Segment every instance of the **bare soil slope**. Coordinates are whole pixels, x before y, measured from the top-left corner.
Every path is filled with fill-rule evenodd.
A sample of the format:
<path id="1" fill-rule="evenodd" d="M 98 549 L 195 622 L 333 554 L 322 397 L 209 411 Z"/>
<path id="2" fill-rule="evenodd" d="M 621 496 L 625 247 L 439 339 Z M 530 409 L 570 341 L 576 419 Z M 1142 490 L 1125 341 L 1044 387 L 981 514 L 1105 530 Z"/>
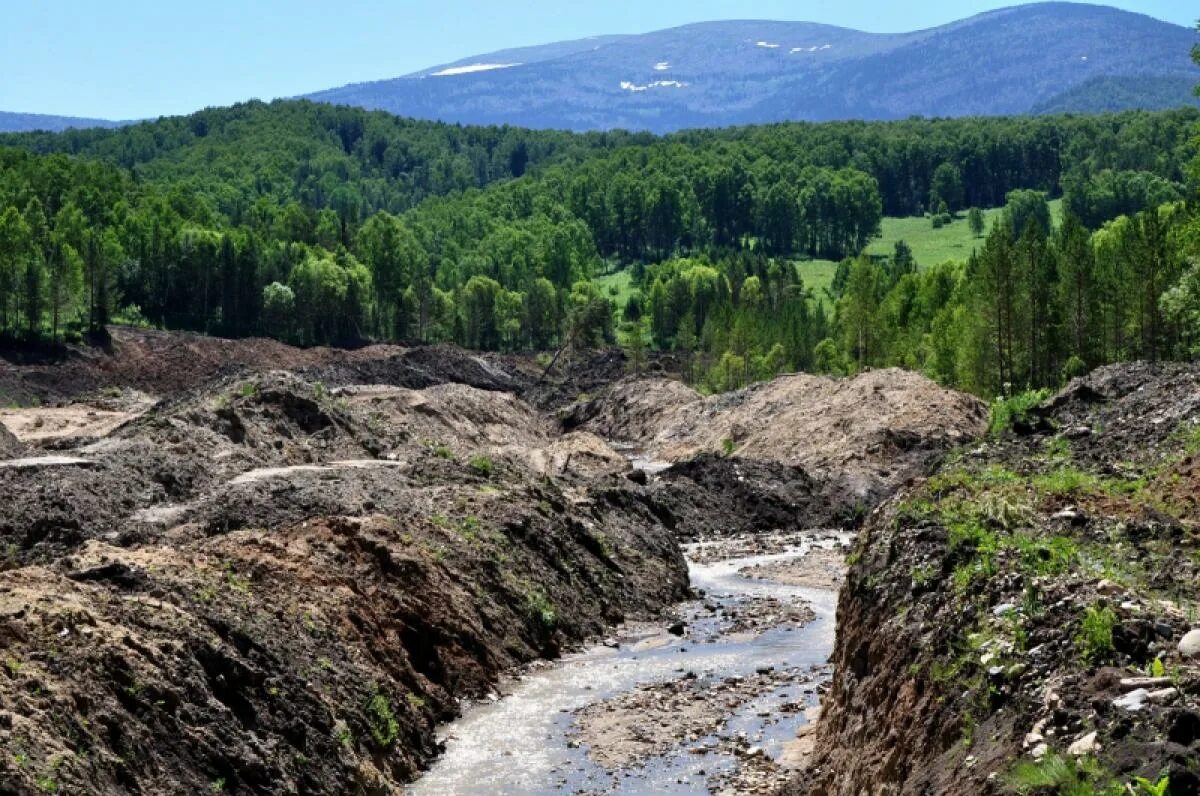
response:
<path id="1" fill-rule="evenodd" d="M 1200 792 L 1200 608 L 1200 466 L 1200 367 L 1133 364 L 1109 367 L 1071 384 L 1013 432 L 968 450 L 912 492 L 885 504 L 864 527 L 840 601 L 835 678 L 818 730 L 815 766 L 795 781 L 795 792 L 816 794 L 879 794 L 1124 793 L 1140 776 L 1176 795 Z"/>
<path id="2" fill-rule="evenodd" d="M 780 481 L 737 472 L 701 478 L 695 465 L 689 469 L 710 489 L 722 483 L 754 494 L 755 511 L 770 504 L 802 514 L 808 504 L 817 507 L 811 516 L 803 518 L 811 524 L 853 522 L 855 514 L 867 511 L 901 485 L 936 464 L 946 451 L 980 435 L 986 426 L 987 407 L 977 398 L 943 389 L 921 375 L 890 369 L 868 372 L 851 379 L 837 380 L 804 374 L 785 376 L 737 392 L 704 398 L 682 383 L 664 379 L 625 380 L 603 395 L 576 406 L 568 419 L 605 437 L 631 444 L 651 458 L 676 463 L 729 454 L 747 470 L 764 465 L 794 469 L 783 481 L 793 485 L 782 493 L 774 486 L 765 493 L 756 484 Z"/>

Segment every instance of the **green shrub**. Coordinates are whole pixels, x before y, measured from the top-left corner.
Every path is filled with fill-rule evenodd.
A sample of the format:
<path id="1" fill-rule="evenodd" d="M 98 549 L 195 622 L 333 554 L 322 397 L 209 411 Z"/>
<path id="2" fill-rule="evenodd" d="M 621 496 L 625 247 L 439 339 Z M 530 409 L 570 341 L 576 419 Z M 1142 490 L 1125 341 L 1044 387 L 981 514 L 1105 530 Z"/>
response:
<path id="1" fill-rule="evenodd" d="M 472 458 L 469 463 L 469 467 L 475 474 L 485 478 L 491 477 L 493 470 L 493 461 L 488 457 L 483 455 L 479 455 Z"/>
<path id="2" fill-rule="evenodd" d="M 1067 381 L 1082 376 L 1088 372 L 1088 368 L 1086 362 L 1079 357 L 1073 355 L 1067 360 L 1062 369 L 1062 378 Z"/>
<path id="3" fill-rule="evenodd" d="M 1010 786 L 1020 794 L 1054 794 L 1058 796 L 1117 796 L 1125 791 L 1099 765 L 1095 760 L 1086 757 L 1076 760 L 1063 757 L 1055 753 L 1050 753 L 1037 761 L 1023 761 L 1013 767 L 1006 778 Z"/>
<path id="4" fill-rule="evenodd" d="M 1080 633 L 1077 639 L 1083 658 L 1090 663 L 1100 663 L 1111 659 L 1115 651 L 1113 636 L 1113 631 L 1117 623 L 1117 616 L 1110 607 L 1092 607 L 1086 609 L 1082 620 Z"/>
<path id="5" fill-rule="evenodd" d="M 399 724 L 393 712 L 390 701 L 377 689 L 368 702 L 366 711 L 369 726 L 372 737 L 380 749 L 388 749 L 399 735 Z"/>
<path id="6" fill-rule="evenodd" d="M 526 593 L 527 610 L 530 616 L 546 631 L 553 630 L 557 622 L 556 609 L 544 592 L 539 589 L 533 589 Z"/>
<path id="7" fill-rule="evenodd" d="M 1050 391 L 1042 389 L 1023 392 L 1010 397 L 997 399 L 992 405 L 989 432 L 995 435 L 1011 430 L 1017 422 L 1027 420 L 1030 411 L 1048 397 Z"/>

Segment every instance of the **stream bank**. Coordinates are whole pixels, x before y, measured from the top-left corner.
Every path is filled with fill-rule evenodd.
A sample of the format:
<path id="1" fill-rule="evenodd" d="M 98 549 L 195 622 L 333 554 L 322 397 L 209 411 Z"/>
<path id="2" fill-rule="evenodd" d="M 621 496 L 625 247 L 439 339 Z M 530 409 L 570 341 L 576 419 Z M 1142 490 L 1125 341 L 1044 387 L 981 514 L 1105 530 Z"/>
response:
<path id="1" fill-rule="evenodd" d="M 413 795 L 480 794 L 759 792 L 785 780 L 788 772 L 779 762 L 808 718 L 830 673 L 826 663 L 834 641 L 835 590 L 805 585 L 799 575 L 786 584 L 744 572 L 803 572 L 809 554 L 825 557 L 848 542 L 844 533 L 814 531 L 707 542 L 686 547 L 692 586 L 699 598 L 679 606 L 673 623 L 626 625 L 604 642 L 560 661 L 525 668 L 487 701 L 466 707 L 462 718 L 442 728 L 445 753 L 407 792 Z"/>

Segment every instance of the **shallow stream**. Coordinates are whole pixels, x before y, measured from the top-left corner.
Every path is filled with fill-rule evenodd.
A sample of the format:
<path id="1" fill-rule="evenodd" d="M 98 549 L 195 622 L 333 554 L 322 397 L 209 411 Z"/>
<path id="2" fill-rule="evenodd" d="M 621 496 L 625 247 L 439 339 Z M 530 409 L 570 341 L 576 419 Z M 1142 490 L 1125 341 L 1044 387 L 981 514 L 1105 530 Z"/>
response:
<path id="1" fill-rule="evenodd" d="M 784 704 L 816 704 L 815 684 L 822 679 L 834 639 L 835 592 L 750 579 L 737 573 L 747 567 L 801 558 L 812 544 L 806 540 L 779 553 L 744 557 L 702 564 L 688 560 L 693 588 L 704 591 L 706 599 L 682 605 L 679 613 L 688 624 L 687 637 L 671 636 L 662 626 L 626 628 L 617 634 L 618 647 L 599 645 L 528 674 L 508 685 L 506 697 L 466 708 L 463 717 L 442 729 L 446 752 L 408 792 L 414 796 L 441 794 L 672 793 L 705 793 L 710 776 L 733 769 L 739 760 L 717 736 L 739 736 L 775 759 L 805 720 L 803 711 L 779 711 Z M 680 679 L 688 674 L 716 683 L 732 677 L 751 676 L 770 667 L 781 675 L 779 687 L 729 710 L 723 728 L 696 742 L 682 740 L 672 752 L 626 768 L 609 770 L 589 759 L 585 745 L 573 739 L 574 712 L 582 707 L 636 690 L 646 684 Z M 808 602 L 817 618 L 803 627 L 774 626 L 757 635 L 724 633 L 713 603 L 726 612 L 760 597 L 772 597 L 786 603 Z M 689 557 L 710 560 L 694 547 L 687 550 Z"/>

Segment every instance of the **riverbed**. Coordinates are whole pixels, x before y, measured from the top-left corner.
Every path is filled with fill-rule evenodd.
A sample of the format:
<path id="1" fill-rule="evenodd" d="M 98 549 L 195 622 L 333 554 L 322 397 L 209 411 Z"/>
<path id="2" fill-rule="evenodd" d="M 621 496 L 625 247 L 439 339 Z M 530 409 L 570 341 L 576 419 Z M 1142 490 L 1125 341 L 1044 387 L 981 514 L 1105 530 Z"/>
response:
<path id="1" fill-rule="evenodd" d="M 407 791 L 414 796 L 442 794 L 699 793 L 728 791 L 740 778 L 782 776 L 778 762 L 818 701 L 834 639 L 835 591 L 747 577 L 742 570 L 769 571 L 803 559 L 811 549 L 841 548 L 846 536 L 816 531 L 751 545 L 769 551 L 745 555 L 746 544 L 728 546 L 735 556 L 725 559 L 713 543 L 687 548 L 692 586 L 702 598 L 679 606 L 676 622 L 625 626 L 604 643 L 525 673 L 503 686 L 504 696 L 466 707 L 462 717 L 444 728 L 445 754 Z"/>

